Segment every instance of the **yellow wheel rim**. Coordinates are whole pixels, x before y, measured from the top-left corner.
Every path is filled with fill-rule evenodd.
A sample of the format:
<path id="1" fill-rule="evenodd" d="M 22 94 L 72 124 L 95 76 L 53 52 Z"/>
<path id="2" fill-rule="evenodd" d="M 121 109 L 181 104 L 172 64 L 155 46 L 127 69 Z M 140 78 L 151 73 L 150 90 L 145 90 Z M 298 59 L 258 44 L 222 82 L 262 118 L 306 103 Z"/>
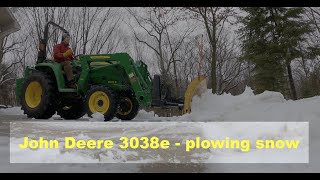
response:
<path id="1" fill-rule="evenodd" d="M 90 96 L 89 101 L 89 108 L 92 113 L 94 113 L 98 112 L 102 114 L 105 114 L 108 110 L 110 105 L 110 101 L 109 98 L 105 92 L 100 91 L 96 91 Z"/>
<path id="2" fill-rule="evenodd" d="M 25 100 L 27 104 L 30 108 L 35 108 L 41 103 L 42 95 L 42 88 L 39 82 L 35 81 L 33 81 L 27 86 L 25 94 Z"/>
<path id="3" fill-rule="evenodd" d="M 124 116 L 129 114 L 132 110 L 133 106 L 132 102 L 130 98 L 124 97 L 124 100 L 128 103 L 129 107 L 129 110 L 124 112 L 119 110 L 118 113 L 119 114 Z"/>

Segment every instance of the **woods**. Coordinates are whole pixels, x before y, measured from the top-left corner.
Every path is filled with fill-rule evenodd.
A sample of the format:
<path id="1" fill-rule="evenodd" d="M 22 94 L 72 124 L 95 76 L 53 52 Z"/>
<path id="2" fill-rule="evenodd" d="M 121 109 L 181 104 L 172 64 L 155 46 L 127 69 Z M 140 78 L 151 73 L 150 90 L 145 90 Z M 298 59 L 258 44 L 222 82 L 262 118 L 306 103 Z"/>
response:
<path id="1" fill-rule="evenodd" d="M 1 49 L 0 56 L 0 104 L 9 105 L 19 105 L 15 98 L 15 79 L 22 76 L 24 67 L 34 65 L 37 59 L 39 41 L 43 36 L 44 25 L 50 20 L 69 30 L 71 37 L 71 46 L 76 55 L 85 54 L 104 54 L 122 52 L 127 52 L 136 60 L 142 60 L 148 65 L 151 75 L 160 74 L 166 88 L 171 89 L 171 95 L 177 98 L 183 97 L 186 89 L 191 80 L 201 74 L 207 75 L 208 81 L 208 88 L 212 89 L 212 93 L 220 95 L 224 93 L 239 94 L 243 92 L 246 86 L 250 86 L 258 94 L 267 90 L 281 92 L 286 99 L 298 99 L 320 95 L 320 63 L 319 59 L 320 15 L 320 8 L 250 7 L 246 8 L 228 7 L 188 7 L 184 8 L 158 7 L 117 8 L 113 7 L 20 7 L 10 9 L 21 25 L 21 30 L 10 35 L 0 40 Z M 61 33 L 54 28 L 50 33 L 49 43 L 47 47 L 47 58 L 52 59 L 52 47 L 61 41 Z M 200 59 L 202 59 L 202 63 L 200 67 Z"/>

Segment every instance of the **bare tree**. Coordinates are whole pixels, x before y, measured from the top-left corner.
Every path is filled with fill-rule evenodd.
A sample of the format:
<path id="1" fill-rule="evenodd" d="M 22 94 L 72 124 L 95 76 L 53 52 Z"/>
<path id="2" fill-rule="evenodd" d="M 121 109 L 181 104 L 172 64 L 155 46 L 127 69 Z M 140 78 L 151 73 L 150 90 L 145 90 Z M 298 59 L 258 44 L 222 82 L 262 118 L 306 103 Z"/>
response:
<path id="1" fill-rule="evenodd" d="M 68 30 L 72 39 L 71 46 L 76 54 L 97 54 L 111 52 L 117 48 L 121 42 L 122 38 L 118 31 L 119 26 L 122 19 L 121 13 L 118 8 L 90 7 L 75 8 L 63 7 L 32 7 L 30 8 L 23 8 L 23 10 L 33 27 L 32 31 L 34 44 L 37 45 L 40 38 L 43 38 L 43 34 L 44 28 L 47 22 L 52 21 L 58 24 Z M 49 39 L 47 47 L 48 52 L 52 57 L 52 49 L 55 44 L 59 43 L 62 32 L 54 27 L 49 29 Z"/>
<path id="2" fill-rule="evenodd" d="M 20 68 L 19 67 L 22 61 L 22 58 L 18 58 L 17 55 L 26 52 L 26 49 L 21 47 L 26 41 L 26 39 L 21 39 L 17 38 L 18 32 L 15 33 L 10 35 L 5 38 L 4 39 L 2 46 L 3 44 L 2 58 L 0 61 L 0 87 L 1 91 L 0 96 L 0 104 L 6 104 L 15 105 L 16 104 L 15 97 L 14 93 L 12 93 L 15 86 L 15 80 L 18 74 L 16 70 Z"/>
<path id="3" fill-rule="evenodd" d="M 16 65 L 21 63 L 22 59 L 19 59 L 15 58 L 15 55 L 25 51 L 24 50 L 21 46 L 22 44 L 26 42 L 26 38 L 23 39 L 19 37 L 19 33 L 15 32 L 17 33 L 15 33 L 4 38 L 1 45 L 2 46 L 0 54 L 1 54 L 0 64 L 2 67 L 0 70 L 0 85 L 4 85 L 7 81 L 8 82 L 15 79 L 10 77 L 13 72 Z"/>
<path id="4" fill-rule="evenodd" d="M 209 41 L 211 49 L 211 79 L 212 93 L 216 93 L 217 91 L 217 80 L 216 73 L 217 53 L 217 43 L 221 35 L 221 33 L 224 27 L 226 22 L 228 21 L 229 17 L 233 16 L 235 13 L 234 9 L 229 7 L 225 8 L 219 7 L 189 7 L 188 10 L 193 13 L 193 17 L 197 19 L 203 23 L 205 27 L 206 31 Z"/>
<path id="5" fill-rule="evenodd" d="M 37 52 L 39 40 L 43 35 L 44 27 L 48 21 L 52 21 L 71 31 L 69 32 L 74 40 L 71 45 L 77 53 L 112 53 L 118 48 L 125 47 L 128 45 L 123 43 L 123 31 L 119 28 L 123 17 L 121 12 L 118 11 L 122 8 L 80 8 L 58 7 L 20 7 L 15 9 L 15 15 L 21 26 L 21 30 L 1 40 L 0 45 L 4 48 L 0 53 L 0 66 L 1 64 L 0 78 L 1 90 L 8 89 L 8 92 L 14 92 L 14 80 L 23 74 L 25 67 L 30 65 L 34 65 L 37 59 Z M 61 32 L 56 28 L 49 28 L 49 40 L 47 48 L 48 56 L 52 55 L 52 47 L 60 41 Z"/>
<path id="6" fill-rule="evenodd" d="M 169 31 L 168 33 L 168 28 L 165 29 L 166 39 L 167 37 L 166 41 L 165 46 L 167 50 L 165 51 L 167 56 L 168 61 L 167 65 L 167 69 L 169 69 L 171 64 L 173 64 L 173 70 L 175 85 L 176 89 L 179 89 L 178 79 L 177 68 L 177 63 L 181 63 L 184 59 L 181 59 L 177 57 L 177 53 L 179 49 L 180 49 L 186 38 L 190 36 L 190 34 L 194 31 L 195 27 L 192 28 L 188 27 L 190 28 L 186 28 L 185 33 L 184 31 L 182 35 L 173 36 L 175 37 L 170 36 Z M 175 30 L 176 32 L 179 30 Z"/>
<path id="7" fill-rule="evenodd" d="M 218 40 L 217 45 L 217 94 L 222 94 L 226 92 L 228 93 L 231 90 L 236 87 L 242 82 L 240 81 L 235 81 L 242 76 L 244 72 L 248 67 L 245 63 L 244 61 L 239 60 L 240 54 L 240 50 L 237 48 L 239 47 L 237 42 L 236 41 L 236 37 L 230 37 L 231 33 L 225 30 L 226 31 L 222 31 L 221 38 Z"/>
<path id="8" fill-rule="evenodd" d="M 147 47 L 155 53 L 158 64 L 160 69 L 160 73 L 164 82 L 172 88 L 175 95 L 180 94 L 178 68 L 184 60 L 178 57 L 178 53 L 185 41 L 195 30 L 196 26 L 192 26 L 181 19 L 180 13 L 182 12 L 177 9 L 173 8 L 167 8 L 153 7 L 151 8 L 147 8 L 139 9 L 139 13 L 135 12 L 133 8 L 127 8 L 127 10 L 134 20 L 135 23 L 128 23 L 128 25 L 131 29 L 136 40 Z"/>
<path id="9" fill-rule="evenodd" d="M 191 80 L 198 76 L 199 69 L 198 68 L 198 60 L 199 58 L 197 50 L 197 45 L 195 40 L 194 42 L 194 38 L 190 37 L 189 39 L 190 40 L 183 43 L 177 54 L 177 59 L 181 60 L 177 69 L 178 74 L 179 84 L 180 93 L 185 91 L 187 87 Z"/>
<path id="10" fill-rule="evenodd" d="M 106 52 L 110 53 L 115 50 L 119 45 L 122 39 L 119 33 L 119 28 L 123 18 L 119 9 L 111 8 L 105 8 L 97 7 L 95 8 L 83 7 L 79 9 L 73 9 L 71 17 L 78 17 L 76 22 L 72 19 L 74 18 L 70 18 L 71 30 L 74 43 L 73 44 L 73 48 L 76 53 L 81 54 L 99 54 L 103 52 L 106 53 Z"/>

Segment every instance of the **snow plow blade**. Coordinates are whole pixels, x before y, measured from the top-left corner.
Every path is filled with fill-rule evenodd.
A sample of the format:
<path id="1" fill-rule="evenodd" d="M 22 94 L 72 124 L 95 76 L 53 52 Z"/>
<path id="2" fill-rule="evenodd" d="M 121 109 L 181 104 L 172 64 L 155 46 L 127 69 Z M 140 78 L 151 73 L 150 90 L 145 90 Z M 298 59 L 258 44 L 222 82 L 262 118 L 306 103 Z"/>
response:
<path id="1" fill-rule="evenodd" d="M 184 106 L 183 110 L 183 114 L 190 113 L 191 111 L 191 105 L 192 99 L 195 95 L 200 96 L 207 90 L 207 81 L 205 76 L 199 76 L 192 80 L 193 81 L 189 84 L 187 89 L 185 93 Z"/>
<path id="2" fill-rule="evenodd" d="M 20 26 L 16 19 L 15 18 L 10 11 L 10 9 L 6 7 L 0 7 L 0 39 L 3 38 L 8 35 L 19 30 L 20 30 Z"/>

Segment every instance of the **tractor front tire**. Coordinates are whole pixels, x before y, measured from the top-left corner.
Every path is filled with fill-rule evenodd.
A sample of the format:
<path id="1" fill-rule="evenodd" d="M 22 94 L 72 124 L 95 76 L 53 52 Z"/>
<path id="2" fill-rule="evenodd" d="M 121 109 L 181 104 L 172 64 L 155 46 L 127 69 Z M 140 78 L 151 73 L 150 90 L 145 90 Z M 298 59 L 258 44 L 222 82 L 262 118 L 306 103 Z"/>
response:
<path id="1" fill-rule="evenodd" d="M 23 84 L 22 89 L 21 104 L 21 108 L 28 117 L 28 118 L 43 119 L 48 119 L 52 117 L 56 112 L 55 107 L 56 109 L 55 97 L 56 91 L 54 83 L 50 76 L 44 73 L 39 71 L 34 71 Z"/>
<path id="2" fill-rule="evenodd" d="M 100 113 L 104 115 L 104 121 L 109 121 L 113 119 L 117 111 L 118 103 L 118 99 L 115 93 L 108 87 L 101 85 L 93 85 L 87 93 L 85 103 L 87 112 L 89 117 L 92 117 L 92 114 L 96 113 Z"/>
<path id="3" fill-rule="evenodd" d="M 57 108 L 57 114 L 61 116 L 60 117 L 65 119 L 68 120 L 74 120 L 78 119 L 82 117 L 86 114 L 85 107 L 85 103 L 82 97 L 79 99 L 69 99 L 63 100 L 62 104 L 60 106 L 58 110 Z"/>
<path id="4" fill-rule="evenodd" d="M 131 93 L 122 93 L 120 96 L 120 100 L 118 110 L 116 116 L 118 119 L 125 120 L 131 120 L 135 118 L 138 113 L 139 109 L 139 104 L 137 100 L 133 94 Z"/>

